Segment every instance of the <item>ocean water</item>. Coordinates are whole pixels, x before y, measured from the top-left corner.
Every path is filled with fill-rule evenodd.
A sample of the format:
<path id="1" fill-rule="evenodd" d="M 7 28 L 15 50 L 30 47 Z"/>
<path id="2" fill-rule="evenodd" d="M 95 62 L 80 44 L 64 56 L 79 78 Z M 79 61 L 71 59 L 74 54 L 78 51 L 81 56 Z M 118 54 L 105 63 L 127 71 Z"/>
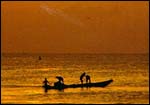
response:
<path id="1" fill-rule="evenodd" d="M 21 103 L 25 104 L 34 103 L 45 104 L 43 103 L 58 104 L 58 103 L 65 104 L 69 103 L 78 104 L 120 104 L 118 103 L 127 104 L 137 104 L 141 103 L 148 104 L 149 102 L 149 56 L 148 54 L 2 54 L 1 65 L 2 65 L 1 70 L 1 103 L 5 104 L 6 103 L 14 103 L 16 104 Z M 45 77 L 49 80 L 50 84 L 53 85 L 53 83 L 57 81 L 56 76 L 63 76 L 65 84 L 79 84 L 80 82 L 79 77 L 84 71 L 91 76 L 91 82 L 98 82 L 113 79 L 114 81 L 105 88 L 98 87 L 86 88 L 72 88 L 66 89 L 62 91 L 54 90 L 49 90 L 48 93 L 44 93 L 44 89 L 40 86 L 44 85 L 42 83 Z M 38 60 L 39 55 L 42 57 L 42 60 Z"/>

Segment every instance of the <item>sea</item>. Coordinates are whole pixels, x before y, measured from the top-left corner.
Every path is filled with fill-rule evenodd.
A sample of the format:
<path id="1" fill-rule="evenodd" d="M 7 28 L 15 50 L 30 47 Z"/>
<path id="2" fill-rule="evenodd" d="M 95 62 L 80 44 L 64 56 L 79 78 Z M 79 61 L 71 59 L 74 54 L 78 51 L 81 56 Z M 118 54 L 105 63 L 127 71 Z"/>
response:
<path id="1" fill-rule="evenodd" d="M 44 54 L 12 53 L 2 53 L 1 56 L 1 103 L 4 104 L 149 104 L 149 54 Z M 64 79 L 64 83 L 68 85 L 71 84 L 80 84 L 80 76 L 84 72 L 89 75 L 90 75 L 92 83 L 97 82 L 105 81 L 113 78 L 113 82 L 104 88 L 100 87 L 82 88 L 69 88 L 62 90 L 56 90 L 52 89 L 45 93 L 43 87 L 42 89 L 44 79 L 47 78 L 50 84 L 50 85 L 54 85 L 57 80 L 56 76 L 62 76 Z M 39 56 L 41 56 L 41 60 L 39 60 Z M 84 82 L 85 84 L 85 77 Z"/>

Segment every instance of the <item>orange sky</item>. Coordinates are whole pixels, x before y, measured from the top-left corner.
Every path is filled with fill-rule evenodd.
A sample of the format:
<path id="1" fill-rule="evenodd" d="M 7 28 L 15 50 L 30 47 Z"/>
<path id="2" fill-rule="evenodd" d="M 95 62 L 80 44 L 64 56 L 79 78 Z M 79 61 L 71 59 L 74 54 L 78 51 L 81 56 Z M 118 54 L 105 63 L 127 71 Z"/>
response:
<path id="1" fill-rule="evenodd" d="M 58 1 L 48 1 L 44 2 L 40 1 L 28 1 L 24 2 L 20 1 L 3 1 L 1 4 L 2 13 L 1 11 L 2 41 L 2 52 L 16 52 L 39 53 L 149 53 L 149 18 L 149 6 L 148 2 L 144 1 L 134 2 L 128 1 L 114 2 L 116 1 L 109 2 L 111 1 L 96 1 L 92 2 L 88 1 L 87 2 L 83 1 L 69 1 L 71 2 L 65 1 L 62 2 Z"/>

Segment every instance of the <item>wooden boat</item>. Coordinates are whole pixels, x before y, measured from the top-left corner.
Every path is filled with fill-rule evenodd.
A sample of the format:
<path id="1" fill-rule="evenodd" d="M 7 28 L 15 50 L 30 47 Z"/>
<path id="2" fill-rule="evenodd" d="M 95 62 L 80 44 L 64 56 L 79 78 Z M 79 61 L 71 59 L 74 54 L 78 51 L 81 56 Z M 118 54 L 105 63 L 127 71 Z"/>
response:
<path id="1" fill-rule="evenodd" d="M 110 84 L 110 83 L 114 81 L 111 79 L 106 81 L 93 83 L 77 84 L 72 84 L 68 85 L 64 84 L 57 84 L 53 86 L 47 85 L 42 87 L 45 88 L 46 92 L 48 89 L 56 89 L 60 90 L 68 88 L 77 88 L 82 87 L 80 88 L 85 87 L 102 87 L 103 88 Z"/>

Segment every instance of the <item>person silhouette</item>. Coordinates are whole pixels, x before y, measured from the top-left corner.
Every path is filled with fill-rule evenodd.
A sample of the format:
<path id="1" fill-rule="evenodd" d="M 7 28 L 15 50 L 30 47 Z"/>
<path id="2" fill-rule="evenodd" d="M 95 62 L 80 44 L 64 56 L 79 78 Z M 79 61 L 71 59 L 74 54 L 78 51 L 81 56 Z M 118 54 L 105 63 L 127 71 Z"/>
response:
<path id="1" fill-rule="evenodd" d="M 48 88 L 48 83 L 49 83 L 46 77 L 44 81 L 43 80 L 45 90 L 45 94 L 47 92 Z"/>
<path id="2" fill-rule="evenodd" d="M 59 76 L 57 76 L 55 77 L 59 80 L 58 81 L 54 83 L 55 88 L 57 88 L 59 90 L 63 90 L 64 86 L 64 81 L 63 77 Z"/>
<path id="3" fill-rule="evenodd" d="M 64 81 L 63 77 L 59 76 L 56 76 L 56 77 L 60 83 L 64 83 Z"/>
<path id="4" fill-rule="evenodd" d="M 86 73 L 85 72 L 81 74 L 80 79 L 82 85 L 83 83 L 83 77 L 84 77 Z"/>
<path id="5" fill-rule="evenodd" d="M 91 83 L 91 80 L 89 75 L 86 75 L 86 83 Z"/>

